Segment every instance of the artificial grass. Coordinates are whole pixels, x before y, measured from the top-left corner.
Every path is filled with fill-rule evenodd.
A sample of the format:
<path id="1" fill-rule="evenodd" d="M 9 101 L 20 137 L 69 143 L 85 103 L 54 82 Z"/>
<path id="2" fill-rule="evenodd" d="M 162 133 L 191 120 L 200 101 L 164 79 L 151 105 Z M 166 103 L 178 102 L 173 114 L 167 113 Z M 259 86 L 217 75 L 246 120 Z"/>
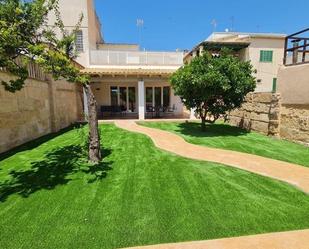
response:
<path id="1" fill-rule="evenodd" d="M 248 153 L 270 158 L 293 163 L 309 167 L 309 147 L 287 141 L 269 137 L 255 132 L 248 132 L 240 128 L 221 123 L 212 124 L 208 124 L 206 130 L 202 132 L 200 123 L 196 122 L 137 122 L 140 124 L 151 128 L 155 128 L 172 132 L 182 136 L 189 143 L 211 147 L 237 151 Z"/>
<path id="2" fill-rule="evenodd" d="M 73 130 L 54 138 L 27 149 L 12 152 L 0 162 L 0 247 L 8 249 L 15 248 L 117 248 L 141 245 L 198 240 L 309 228 L 309 196 L 288 184 L 222 165 L 185 159 L 156 149 L 151 140 L 142 135 L 121 130 L 112 125 L 101 126 L 105 158 L 103 163 L 97 166 L 88 166 L 85 161 L 81 146 L 82 132 Z"/>

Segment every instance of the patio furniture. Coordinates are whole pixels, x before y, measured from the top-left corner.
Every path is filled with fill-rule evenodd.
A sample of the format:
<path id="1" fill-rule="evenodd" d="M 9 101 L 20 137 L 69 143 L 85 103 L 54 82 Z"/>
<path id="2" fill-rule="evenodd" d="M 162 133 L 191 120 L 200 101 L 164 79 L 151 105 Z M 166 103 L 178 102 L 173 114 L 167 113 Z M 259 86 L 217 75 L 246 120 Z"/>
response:
<path id="1" fill-rule="evenodd" d="M 107 117 L 114 117 L 121 116 L 121 117 L 126 115 L 126 108 L 123 106 L 117 106 L 114 105 L 110 106 L 101 106 L 101 116 L 102 118 Z"/>
<path id="2" fill-rule="evenodd" d="M 151 105 L 146 105 L 146 114 L 150 114 L 151 118 L 154 118 L 155 108 Z"/>
<path id="3" fill-rule="evenodd" d="M 160 118 L 161 116 L 161 114 L 164 110 L 165 109 L 161 106 L 157 106 L 154 108 L 155 112 L 155 116 L 156 118 Z"/>

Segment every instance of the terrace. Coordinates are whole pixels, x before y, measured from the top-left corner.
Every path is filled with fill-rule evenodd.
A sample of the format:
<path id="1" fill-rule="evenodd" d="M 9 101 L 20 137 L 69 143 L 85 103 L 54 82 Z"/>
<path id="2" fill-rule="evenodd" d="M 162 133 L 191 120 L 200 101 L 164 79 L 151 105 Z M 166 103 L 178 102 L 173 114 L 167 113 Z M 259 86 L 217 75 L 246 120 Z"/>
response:
<path id="1" fill-rule="evenodd" d="M 90 63 L 92 67 L 113 66 L 145 66 L 151 67 L 155 66 L 159 66 L 160 68 L 165 67 L 175 67 L 177 68 L 183 64 L 183 52 L 162 52 L 140 51 L 129 51 L 117 50 L 119 51 L 111 50 L 91 50 L 90 53 Z"/>
<path id="2" fill-rule="evenodd" d="M 290 35 L 286 37 L 285 43 L 284 58 L 284 64 L 285 66 L 296 65 L 302 64 L 309 63 L 309 48 L 308 50 L 309 44 L 309 28 L 303 30 L 296 33 Z"/>

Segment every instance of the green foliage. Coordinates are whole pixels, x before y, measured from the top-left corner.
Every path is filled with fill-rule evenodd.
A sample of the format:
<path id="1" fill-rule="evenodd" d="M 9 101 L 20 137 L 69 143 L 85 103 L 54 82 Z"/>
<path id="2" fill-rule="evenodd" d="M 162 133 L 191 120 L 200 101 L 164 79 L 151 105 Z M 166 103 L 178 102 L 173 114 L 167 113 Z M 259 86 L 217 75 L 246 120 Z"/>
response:
<path id="1" fill-rule="evenodd" d="M 81 24 L 83 18 L 82 14 L 75 28 L 70 32 L 66 31 L 60 17 L 57 0 L 36 0 L 32 1 L 12 0 L 0 0 L 0 67 L 4 68 L 10 73 L 18 77 L 8 82 L 2 82 L 6 90 L 13 92 L 21 89 L 24 85 L 25 81 L 28 76 L 27 65 L 29 61 L 33 61 L 41 66 L 45 72 L 52 74 L 55 79 L 64 78 L 71 82 L 75 82 L 85 84 L 89 82 L 88 77 L 82 75 L 79 68 L 74 64 L 73 60 L 76 56 L 74 48 L 75 35 Z M 47 15 L 53 11 L 56 16 L 55 28 L 47 27 Z M 56 37 L 56 29 L 60 30 L 61 37 Z"/>
<path id="2" fill-rule="evenodd" d="M 212 122 L 216 121 L 221 115 L 225 116 L 227 112 L 235 108 L 239 107 L 242 103 L 246 94 L 254 90 L 256 86 L 255 79 L 252 75 L 254 72 L 250 62 L 243 62 L 231 54 L 229 50 L 223 49 L 221 52 L 220 57 L 217 58 L 206 52 L 202 56 L 194 58 L 191 63 L 184 66 L 174 73 L 170 80 L 176 94 L 181 97 L 184 103 L 187 108 L 195 108 L 197 113 L 201 118 L 204 124 L 205 121 Z"/>

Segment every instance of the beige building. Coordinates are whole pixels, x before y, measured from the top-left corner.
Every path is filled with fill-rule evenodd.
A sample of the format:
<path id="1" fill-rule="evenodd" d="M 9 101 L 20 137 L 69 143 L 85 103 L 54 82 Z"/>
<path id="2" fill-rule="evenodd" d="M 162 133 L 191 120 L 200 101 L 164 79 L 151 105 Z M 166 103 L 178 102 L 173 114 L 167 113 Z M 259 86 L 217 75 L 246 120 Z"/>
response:
<path id="1" fill-rule="evenodd" d="M 192 58 L 199 55 L 204 49 L 211 51 L 213 53 L 217 53 L 222 47 L 227 47 L 233 50 L 242 60 L 251 61 L 253 67 L 257 70 L 257 74 L 253 75 L 257 78 L 257 85 L 256 92 L 271 92 L 276 90 L 277 75 L 279 67 L 283 64 L 284 44 L 286 35 L 282 34 L 245 33 L 230 32 L 215 32 L 209 36 L 206 40 L 200 43 L 185 55 L 185 61 L 188 61 Z"/>
<path id="2" fill-rule="evenodd" d="M 141 51 L 138 45 L 134 44 L 114 44 L 106 43 L 101 32 L 101 25 L 95 11 L 93 0 L 59 0 L 60 11 L 66 30 L 72 30 L 82 12 L 85 18 L 77 35 L 76 48 L 80 53 L 80 57 L 76 60 L 85 67 L 84 72 L 91 75 L 94 93 L 97 100 L 99 117 L 106 118 L 116 117 L 131 118 L 137 118 L 141 119 L 157 117 L 183 117 L 183 105 L 180 98 L 174 95 L 173 90 L 170 86 L 168 79 L 170 75 L 183 65 L 183 52 L 173 52 Z M 51 15 L 49 25 L 53 25 L 55 19 Z"/>

